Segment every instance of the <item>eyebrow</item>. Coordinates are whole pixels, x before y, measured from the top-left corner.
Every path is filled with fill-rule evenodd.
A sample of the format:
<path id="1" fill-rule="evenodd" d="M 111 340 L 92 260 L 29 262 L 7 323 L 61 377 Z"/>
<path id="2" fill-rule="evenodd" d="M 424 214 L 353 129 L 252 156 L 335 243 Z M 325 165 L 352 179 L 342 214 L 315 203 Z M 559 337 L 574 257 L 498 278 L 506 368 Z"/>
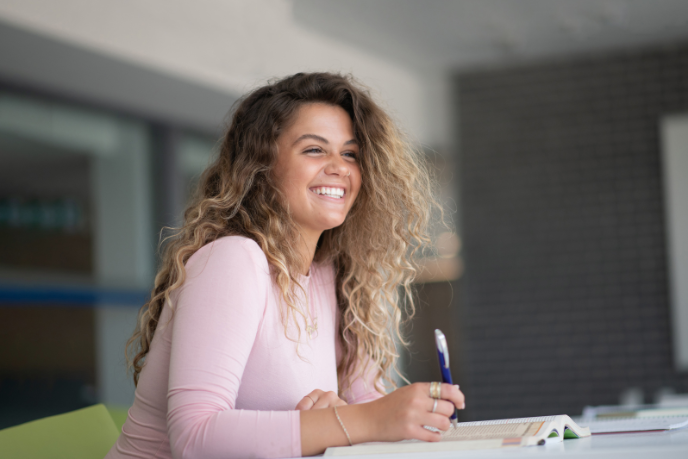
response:
<path id="1" fill-rule="evenodd" d="M 292 144 L 295 145 L 301 141 L 306 139 L 310 139 L 322 142 L 322 143 L 327 144 L 329 145 L 329 141 L 325 138 L 321 136 L 314 134 L 305 134 L 301 136 Z M 348 145 L 353 144 L 358 145 L 358 142 L 354 139 L 350 139 L 344 143 L 344 145 Z"/>

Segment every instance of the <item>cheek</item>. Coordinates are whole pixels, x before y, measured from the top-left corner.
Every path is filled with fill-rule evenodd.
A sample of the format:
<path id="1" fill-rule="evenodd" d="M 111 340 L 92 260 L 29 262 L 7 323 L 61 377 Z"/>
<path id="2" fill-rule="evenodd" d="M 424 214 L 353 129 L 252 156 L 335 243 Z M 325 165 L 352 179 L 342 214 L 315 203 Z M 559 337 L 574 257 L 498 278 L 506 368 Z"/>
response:
<path id="1" fill-rule="evenodd" d="M 294 168 L 287 172 L 281 181 L 280 188 L 289 202 L 291 206 L 299 206 L 305 198 L 308 191 L 309 177 L 308 168 L 304 167 L 299 168 Z"/>
<path id="2" fill-rule="evenodd" d="M 291 180 L 287 179 L 284 183 L 283 190 L 282 190 L 288 202 L 292 208 L 299 207 L 304 195 L 303 191 L 299 185 L 295 180 Z"/>
<path id="3" fill-rule="evenodd" d="M 357 197 L 360 192 L 362 185 L 362 177 L 359 169 L 356 174 L 356 177 L 354 181 L 352 181 L 352 185 L 355 189 L 356 193 L 355 199 Z"/>

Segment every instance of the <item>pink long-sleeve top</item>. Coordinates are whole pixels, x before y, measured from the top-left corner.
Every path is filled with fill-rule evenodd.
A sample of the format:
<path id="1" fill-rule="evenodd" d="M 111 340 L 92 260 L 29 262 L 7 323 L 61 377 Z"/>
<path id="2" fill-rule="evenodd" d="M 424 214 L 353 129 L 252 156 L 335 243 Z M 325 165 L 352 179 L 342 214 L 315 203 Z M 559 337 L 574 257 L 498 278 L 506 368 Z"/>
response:
<path id="1" fill-rule="evenodd" d="M 279 288 L 273 283 L 265 254 L 253 240 L 239 236 L 219 238 L 197 251 L 186 263 L 187 277 L 182 287 L 171 294 L 173 309 L 165 305 L 139 380 L 134 402 L 120 436 L 106 458 L 170 458 L 301 457 L 300 414 L 294 408 L 304 396 L 315 389 L 338 392 L 336 365 L 340 357 L 340 344 L 337 338 L 337 313 L 333 265 L 313 263 L 308 276 L 301 276 L 300 281 L 306 292 L 312 317 L 317 318 L 317 332 L 309 338 L 301 319 L 302 335 L 297 351 L 297 330 L 292 319 L 285 333 L 280 308 L 284 308 Z M 372 384 L 375 371 L 368 367 L 343 396 L 348 403 L 361 403 L 382 397 Z"/>

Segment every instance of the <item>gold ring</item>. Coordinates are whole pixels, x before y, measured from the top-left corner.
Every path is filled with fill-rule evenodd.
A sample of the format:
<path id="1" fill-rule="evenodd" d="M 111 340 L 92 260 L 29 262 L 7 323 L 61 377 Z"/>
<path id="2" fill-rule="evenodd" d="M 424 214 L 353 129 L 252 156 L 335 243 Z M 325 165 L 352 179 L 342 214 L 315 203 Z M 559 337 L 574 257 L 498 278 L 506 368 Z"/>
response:
<path id="1" fill-rule="evenodd" d="M 307 397 L 312 401 L 313 405 L 315 405 L 315 401 L 308 395 L 305 396 Z"/>
<path id="2" fill-rule="evenodd" d="M 434 413 L 435 413 L 437 407 L 438 401 L 438 400 L 436 397 L 434 400 L 433 407 L 431 412 Z"/>
<path id="3" fill-rule="evenodd" d="M 431 382 L 430 387 L 430 397 L 436 399 L 442 398 L 441 397 L 441 383 L 439 382 Z"/>

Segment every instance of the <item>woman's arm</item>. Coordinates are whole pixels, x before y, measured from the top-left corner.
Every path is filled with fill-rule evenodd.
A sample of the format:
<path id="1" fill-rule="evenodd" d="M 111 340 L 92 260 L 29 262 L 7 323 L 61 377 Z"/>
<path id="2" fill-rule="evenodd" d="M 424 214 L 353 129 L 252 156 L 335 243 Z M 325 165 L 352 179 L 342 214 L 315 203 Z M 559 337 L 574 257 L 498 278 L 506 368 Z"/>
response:
<path id="1" fill-rule="evenodd" d="M 383 397 L 368 403 L 341 406 L 337 408 L 339 415 L 351 438 L 353 444 L 371 441 L 397 441 L 407 439 L 417 439 L 425 441 L 439 441 L 441 435 L 422 426 L 430 426 L 446 431 L 450 426 L 449 418 L 455 407 L 464 408 L 464 398 L 457 386 L 442 384 L 441 398 L 438 402 L 435 412 L 432 412 L 434 401 L 429 395 L 430 383 L 417 383 L 400 388 Z M 348 446 L 348 439 L 332 408 L 302 411 L 300 421 L 302 455 L 307 456 L 321 453 L 329 446 Z"/>
<path id="2" fill-rule="evenodd" d="M 173 456 L 177 458 L 291 457 L 300 455 L 299 413 L 295 411 L 260 411 L 236 410 L 234 405 L 247 361 L 262 322 L 270 280 L 267 262 L 259 247 L 250 240 L 233 237 L 220 239 L 199 250 L 187 263 L 187 280 L 179 292 L 174 309 L 168 390 L 168 433 Z"/>
<path id="3" fill-rule="evenodd" d="M 302 452 L 304 456 L 322 453 L 329 446 L 347 446 L 349 441 L 332 408 L 336 406 L 341 419 L 353 444 L 371 441 L 395 441 L 412 438 L 427 441 L 439 441 L 439 435 L 421 427 L 428 425 L 444 430 L 448 430 L 450 423 L 448 417 L 453 413 L 455 407 L 464 408 L 464 397 L 457 387 L 442 383 L 442 398 L 433 414 L 434 400 L 430 398 L 430 383 L 418 383 L 403 387 L 385 396 L 383 387 L 376 387 L 377 367 L 366 354 L 355 366 L 351 374 L 351 383 L 342 394 L 348 405 L 335 394 L 330 392 L 315 391 L 307 395 L 296 408 L 302 410 L 300 419 Z M 337 341 L 337 358 L 341 358 L 341 344 Z"/>

